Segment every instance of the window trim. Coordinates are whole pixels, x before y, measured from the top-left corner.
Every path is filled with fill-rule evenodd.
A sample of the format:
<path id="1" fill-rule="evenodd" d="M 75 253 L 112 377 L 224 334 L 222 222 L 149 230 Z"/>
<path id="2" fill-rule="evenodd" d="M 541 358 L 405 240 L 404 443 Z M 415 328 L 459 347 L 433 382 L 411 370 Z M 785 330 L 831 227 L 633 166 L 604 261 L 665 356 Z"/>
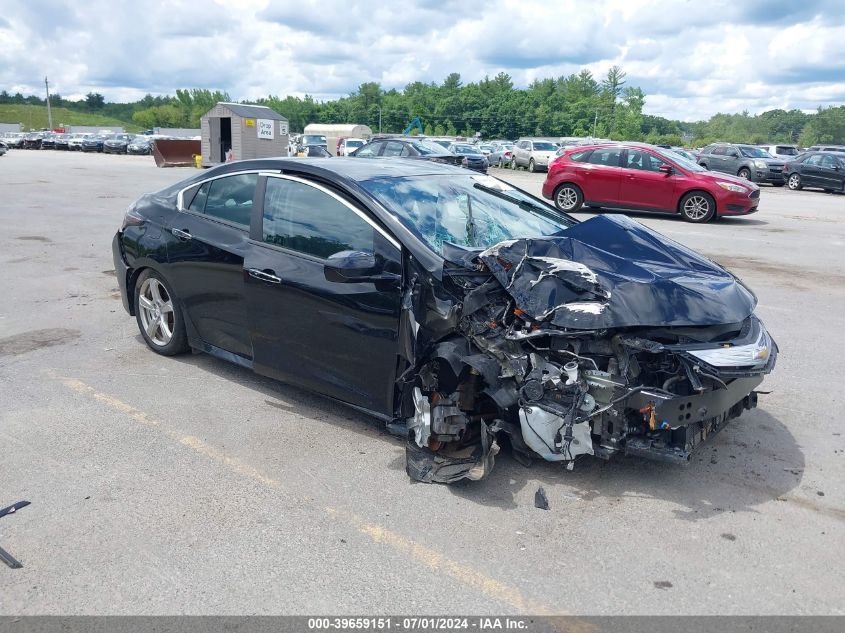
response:
<path id="1" fill-rule="evenodd" d="M 183 188 L 177 192 L 177 196 L 176 205 L 177 211 L 205 217 L 209 217 L 203 214 L 199 214 L 189 209 L 184 206 L 184 193 L 195 187 L 200 186 L 208 182 L 230 176 L 253 174 L 257 174 L 258 176 L 276 174 L 282 173 L 281 170 L 253 170 L 244 170 L 220 174 L 197 181 Z"/>
<path id="2" fill-rule="evenodd" d="M 178 213 L 183 213 L 241 231 L 249 235 L 251 231 L 252 218 L 254 214 L 255 204 L 255 197 L 250 213 L 250 225 L 244 225 L 226 220 L 221 218 L 194 211 L 184 206 L 184 196 L 187 191 L 196 187 L 200 187 L 205 184 L 219 179 L 231 176 L 256 174 L 257 178 L 256 183 L 255 196 L 263 195 L 263 189 L 261 189 L 261 176 L 272 174 L 281 173 L 281 170 L 242 170 L 213 176 L 193 183 L 177 192 L 176 209 Z"/>
<path id="3" fill-rule="evenodd" d="M 266 181 L 271 178 L 296 182 L 309 186 L 320 191 L 346 207 L 372 227 L 378 233 L 392 246 L 401 252 L 402 248 L 400 242 L 393 237 L 383 228 L 365 213 L 343 197 L 326 187 L 308 179 L 279 172 L 260 174 L 266 177 L 264 186 L 260 186 L 261 191 L 260 212 L 258 216 L 261 220 L 260 234 L 254 234 L 250 230 L 250 238 L 251 242 L 265 247 L 279 250 L 286 253 L 306 257 L 319 262 L 326 262 L 329 258 L 322 258 L 318 256 L 264 241 L 263 234 L 264 203 L 266 198 Z"/>

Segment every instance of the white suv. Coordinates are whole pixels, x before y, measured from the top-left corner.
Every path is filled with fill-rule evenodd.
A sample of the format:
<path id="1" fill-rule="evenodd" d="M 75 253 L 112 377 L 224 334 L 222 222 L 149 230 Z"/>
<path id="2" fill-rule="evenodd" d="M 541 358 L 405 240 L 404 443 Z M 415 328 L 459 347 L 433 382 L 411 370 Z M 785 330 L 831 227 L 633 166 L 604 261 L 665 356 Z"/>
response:
<path id="1" fill-rule="evenodd" d="M 559 147 L 552 142 L 539 140 L 520 140 L 513 146 L 510 166 L 513 170 L 522 167 L 526 167 L 530 173 L 540 170 L 548 170 L 549 164 L 555 157 Z"/>

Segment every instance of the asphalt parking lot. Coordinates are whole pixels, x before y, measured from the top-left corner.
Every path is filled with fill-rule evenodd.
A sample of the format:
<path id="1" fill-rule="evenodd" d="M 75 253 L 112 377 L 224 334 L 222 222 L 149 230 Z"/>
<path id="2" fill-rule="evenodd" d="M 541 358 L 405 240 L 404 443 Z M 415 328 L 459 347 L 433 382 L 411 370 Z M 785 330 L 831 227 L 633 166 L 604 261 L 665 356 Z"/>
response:
<path id="1" fill-rule="evenodd" d="M 202 354 L 166 359 L 148 350 L 121 305 L 109 245 L 126 207 L 136 196 L 186 177 L 194 170 L 157 169 L 149 157 L 13 151 L 0 159 L 0 443 L 0 507 L 25 498 L 33 505 L 0 520 L 0 545 L 24 563 L 23 569 L 0 568 L 0 614 L 312 614 L 316 613 L 806 614 L 845 614 L 845 450 L 842 372 L 845 342 L 845 196 L 764 187 L 759 214 L 698 226 L 674 218 L 638 215 L 636 219 L 724 264 L 749 283 L 759 296 L 759 313 L 782 349 L 776 372 L 765 380 L 759 408 L 734 421 L 684 468 L 627 459 L 611 462 L 581 460 L 572 473 L 547 462 L 524 468 L 503 452 L 489 480 L 450 486 L 412 484 L 404 473 L 404 444 L 361 414 Z M 492 169 L 491 173 L 539 195 L 543 175 Z M 540 484 L 546 489 L 550 511 L 534 508 L 534 494 Z"/>

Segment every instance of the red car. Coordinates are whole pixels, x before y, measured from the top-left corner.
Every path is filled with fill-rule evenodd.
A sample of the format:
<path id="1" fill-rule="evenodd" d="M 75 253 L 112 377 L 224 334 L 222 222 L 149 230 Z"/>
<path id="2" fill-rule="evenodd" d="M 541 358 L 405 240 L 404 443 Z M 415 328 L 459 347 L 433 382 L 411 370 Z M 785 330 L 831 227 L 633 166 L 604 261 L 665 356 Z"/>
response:
<path id="1" fill-rule="evenodd" d="M 678 213 L 688 222 L 704 223 L 718 216 L 744 215 L 756 212 L 759 202 L 760 190 L 756 184 L 736 176 L 707 170 L 673 151 L 644 144 L 609 144 L 570 148 L 551 163 L 542 191 L 545 198 L 553 200 L 558 209 L 568 213 L 576 211 L 582 206 Z"/>

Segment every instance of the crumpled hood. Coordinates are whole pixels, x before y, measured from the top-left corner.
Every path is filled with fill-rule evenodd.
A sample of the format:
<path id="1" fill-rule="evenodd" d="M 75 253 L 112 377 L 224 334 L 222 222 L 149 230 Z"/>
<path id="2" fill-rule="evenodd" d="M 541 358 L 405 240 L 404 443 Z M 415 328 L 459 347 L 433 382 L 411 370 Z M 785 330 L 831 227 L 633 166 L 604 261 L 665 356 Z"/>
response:
<path id="1" fill-rule="evenodd" d="M 597 329 L 644 326 L 702 326 L 741 322 L 753 312 L 757 298 L 732 275 L 708 259 L 624 216 L 602 215 L 580 223 L 552 237 L 523 239 L 501 242 L 480 253 L 479 257 L 514 299 L 516 307 L 533 319 L 572 329 Z"/>

